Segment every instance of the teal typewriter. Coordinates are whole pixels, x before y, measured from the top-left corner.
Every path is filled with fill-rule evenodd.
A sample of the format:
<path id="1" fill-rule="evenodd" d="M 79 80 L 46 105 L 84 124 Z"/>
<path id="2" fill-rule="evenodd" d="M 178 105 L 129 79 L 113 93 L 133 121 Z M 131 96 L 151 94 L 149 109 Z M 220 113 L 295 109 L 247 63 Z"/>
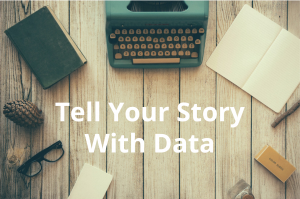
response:
<path id="1" fill-rule="evenodd" d="M 121 68 L 165 68 L 188 67 L 196 67 L 201 65 L 204 53 L 209 9 L 209 1 L 106 1 L 106 36 L 109 62 L 112 67 Z"/>

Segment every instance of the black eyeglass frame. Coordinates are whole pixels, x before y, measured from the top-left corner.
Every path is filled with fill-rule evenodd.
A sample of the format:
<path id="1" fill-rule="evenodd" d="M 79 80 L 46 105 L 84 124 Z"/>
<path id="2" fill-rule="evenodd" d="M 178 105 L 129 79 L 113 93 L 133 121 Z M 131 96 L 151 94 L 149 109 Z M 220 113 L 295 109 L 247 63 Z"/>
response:
<path id="1" fill-rule="evenodd" d="M 17 169 L 18 172 L 28 177 L 33 177 L 37 175 L 41 172 L 43 168 L 41 163 L 43 160 L 47 162 L 56 162 L 61 159 L 64 154 L 64 150 L 62 146 L 62 142 L 60 140 L 45 149 L 41 151 L 32 157 L 23 164 Z M 44 156 L 52 150 L 54 149 L 62 149 L 62 154 L 59 158 L 54 161 L 49 160 L 44 157 Z M 33 162 L 37 162 L 40 164 L 41 168 L 36 174 L 32 175 L 28 175 L 26 174 L 32 163 L 35 163 Z"/>

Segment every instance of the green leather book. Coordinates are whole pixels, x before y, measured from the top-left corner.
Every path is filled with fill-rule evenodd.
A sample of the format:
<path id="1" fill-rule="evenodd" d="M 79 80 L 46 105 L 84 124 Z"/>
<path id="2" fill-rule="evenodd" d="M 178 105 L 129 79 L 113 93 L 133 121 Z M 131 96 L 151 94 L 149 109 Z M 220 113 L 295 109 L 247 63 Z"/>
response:
<path id="1" fill-rule="evenodd" d="M 62 25 L 49 6 L 46 6 L 26 18 L 8 29 L 5 32 L 19 52 L 45 90 L 81 66 L 86 63 L 86 59 L 67 32 Z"/>

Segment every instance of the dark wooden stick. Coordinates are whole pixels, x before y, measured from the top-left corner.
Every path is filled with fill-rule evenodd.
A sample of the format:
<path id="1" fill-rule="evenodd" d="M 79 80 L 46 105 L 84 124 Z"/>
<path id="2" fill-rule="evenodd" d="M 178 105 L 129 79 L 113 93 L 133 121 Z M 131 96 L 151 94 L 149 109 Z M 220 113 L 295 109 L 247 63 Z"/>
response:
<path id="1" fill-rule="evenodd" d="M 300 105 L 300 100 L 294 104 L 290 109 L 278 117 L 271 125 L 274 129 L 284 118 L 285 118 L 297 110 L 297 109 Z"/>

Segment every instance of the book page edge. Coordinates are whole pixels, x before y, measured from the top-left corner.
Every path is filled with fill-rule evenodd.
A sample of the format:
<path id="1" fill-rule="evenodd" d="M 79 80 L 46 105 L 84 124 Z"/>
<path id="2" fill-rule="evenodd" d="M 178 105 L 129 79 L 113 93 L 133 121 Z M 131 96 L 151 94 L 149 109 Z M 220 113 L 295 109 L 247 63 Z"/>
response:
<path id="1" fill-rule="evenodd" d="M 86 59 L 75 43 L 68 33 L 67 32 L 57 17 L 53 11 L 50 6 L 46 6 L 46 7 L 49 11 L 55 20 L 58 24 L 65 35 L 69 41 L 70 43 L 73 47 L 83 63 L 83 64 L 86 63 L 87 60 Z"/>

